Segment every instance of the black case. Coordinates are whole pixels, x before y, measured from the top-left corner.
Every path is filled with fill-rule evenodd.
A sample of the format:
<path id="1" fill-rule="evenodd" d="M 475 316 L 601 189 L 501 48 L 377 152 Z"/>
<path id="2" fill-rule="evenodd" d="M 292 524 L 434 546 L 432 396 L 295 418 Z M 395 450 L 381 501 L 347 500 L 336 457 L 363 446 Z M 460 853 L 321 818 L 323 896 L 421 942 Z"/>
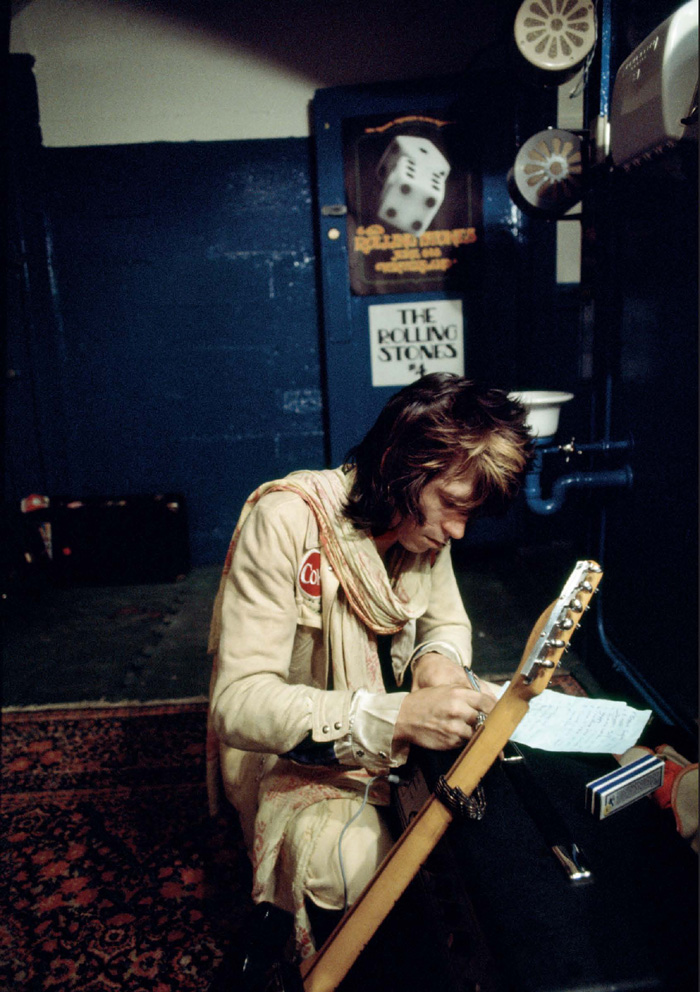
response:
<path id="1" fill-rule="evenodd" d="M 130 584 L 171 582 L 185 575 L 190 568 L 186 504 L 182 494 L 165 493 L 140 495 L 75 497 L 61 496 L 51 498 L 49 517 L 51 524 L 53 572 L 57 581 L 63 584 Z"/>
<path id="2" fill-rule="evenodd" d="M 698 867 L 696 854 L 677 832 L 671 811 L 660 809 L 648 796 L 601 822 L 584 810 L 585 783 L 617 766 L 612 756 L 551 753 L 522 747 L 527 763 L 582 850 L 593 877 L 587 882 L 572 882 L 554 856 L 498 760 L 482 781 L 487 803 L 484 819 L 454 821 L 421 872 L 420 880 L 432 918 L 438 921 L 444 952 L 449 960 L 450 992 L 659 992 L 698 992 Z M 423 752 L 419 760 L 425 788 L 432 789 L 439 774 L 446 773 L 456 756 Z M 399 814 L 405 825 L 410 814 L 410 801 L 401 798 L 411 790 L 402 785 L 395 790 Z"/>

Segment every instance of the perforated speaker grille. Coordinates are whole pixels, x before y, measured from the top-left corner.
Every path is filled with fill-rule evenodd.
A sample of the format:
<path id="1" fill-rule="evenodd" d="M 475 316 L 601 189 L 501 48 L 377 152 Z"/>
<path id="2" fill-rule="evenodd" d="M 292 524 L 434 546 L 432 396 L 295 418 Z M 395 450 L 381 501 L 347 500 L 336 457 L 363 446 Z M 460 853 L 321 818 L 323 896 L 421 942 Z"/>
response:
<path id="1" fill-rule="evenodd" d="M 583 177 L 582 140 L 577 134 L 559 129 L 550 129 L 537 133 L 528 139 L 518 152 L 510 177 L 520 197 L 530 206 L 550 214 L 562 214 L 579 201 L 582 195 Z"/>
<path id="2" fill-rule="evenodd" d="M 596 41 L 596 24 L 595 9 L 592 0 L 526 0 L 518 10 L 514 26 L 515 42 L 520 52 L 532 65 L 546 72 L 558 72 L 577 69 L 586 59 L 593 49 Z"/>

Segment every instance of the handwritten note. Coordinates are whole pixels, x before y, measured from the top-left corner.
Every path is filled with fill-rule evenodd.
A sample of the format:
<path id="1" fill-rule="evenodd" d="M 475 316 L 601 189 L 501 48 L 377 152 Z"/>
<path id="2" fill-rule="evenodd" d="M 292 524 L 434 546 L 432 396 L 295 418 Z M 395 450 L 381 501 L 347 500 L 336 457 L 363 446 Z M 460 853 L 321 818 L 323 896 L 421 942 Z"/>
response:
<path id="1" fill-rule="evenodd" d="M 651 710 L 637 710 L 623 702 L 565 695 L 559 692 L 547 689 L 531 700 L 529 710 L 510 738 L 516 743 L 551 751 L 622 753 L 637 742 L 651 715 Z M 507 688 L 505 684 L 500 694 Z"/>

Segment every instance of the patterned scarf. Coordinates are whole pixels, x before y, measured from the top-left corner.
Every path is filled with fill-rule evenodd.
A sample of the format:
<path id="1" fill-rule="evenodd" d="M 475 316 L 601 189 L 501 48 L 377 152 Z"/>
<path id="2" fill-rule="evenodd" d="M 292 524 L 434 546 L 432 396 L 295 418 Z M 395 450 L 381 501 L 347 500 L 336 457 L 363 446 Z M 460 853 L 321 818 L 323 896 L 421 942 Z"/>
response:
<path id="1" fill-rule="evenodd" d="M 426 610 L 430 584 L 424 580 L 430 572 L 430 556 L 414 554 L 404 551 L 397 556 L 388 575 L 372 537 L 365 531 L 358 531 L 342 513 L 352 478 L 341 469 L 312 472 L 296 472 L 283 479 L 267 483 L 255 490 L 245 503 L 228 550 L 214 609 L 208 649 L 211 654 L 217 652 L 221 631 L 221 610 L 226 578 L 230 570 L 239 534 L 249 514 L 260 498 L 269 492 L 283 490 L 297 493 L 311 508 L 318 523 L 320 540 L 330 564 L 337 576 L 352 610 L 362 623 L 377 634 L 394 634 Z"/>

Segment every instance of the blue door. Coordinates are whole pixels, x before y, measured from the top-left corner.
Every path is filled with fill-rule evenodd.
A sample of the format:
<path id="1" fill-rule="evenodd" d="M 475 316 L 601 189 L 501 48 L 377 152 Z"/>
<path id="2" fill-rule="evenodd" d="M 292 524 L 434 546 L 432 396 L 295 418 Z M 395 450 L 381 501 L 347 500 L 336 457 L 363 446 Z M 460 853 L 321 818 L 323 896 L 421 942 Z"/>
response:
<path id="1" fill-rule="evenodd" d="M 490 377 L 495 384 L 510 387 L 527 381 L 519 360 L 529 352 L 522 336 L 534 294 L 541 309 L 543 294 L 530 282 L 523 291 L 523 266 L 529 271 L 529 223 L 515 208 L 508 193 L 507 176 L 520 141 L 555 119 L 555 95 L 533 87 L 522 99 L 522 87 L 500 71 L 414 83 L 335 88 L 318 91 L 313 102 L 327 412 L 330 462 L 337 465 L 374 420 L 388 398 L 404 385 L 431 371 L 452 371 L 474 377 Z M 537 236 L 551 247 L 551 233 L 540 223 Z M 551 267 L 545 267 L 546 294 L 551 298 Z"/>

